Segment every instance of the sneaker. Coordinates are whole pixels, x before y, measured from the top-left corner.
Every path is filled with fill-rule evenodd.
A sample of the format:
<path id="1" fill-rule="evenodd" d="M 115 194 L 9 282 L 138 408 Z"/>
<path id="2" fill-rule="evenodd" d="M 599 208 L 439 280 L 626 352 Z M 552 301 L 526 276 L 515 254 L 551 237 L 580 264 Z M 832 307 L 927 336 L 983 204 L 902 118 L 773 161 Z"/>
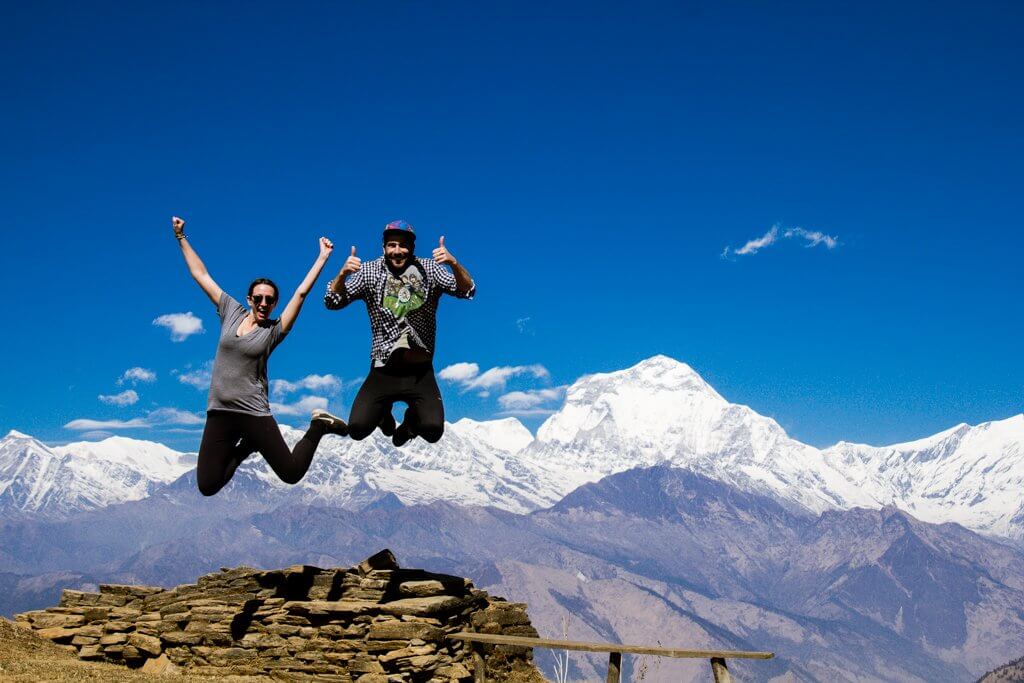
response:
<path id="1" fill-rule="evenodd" d="M 400 447 L 416 436 L 414 435 L 406 425 L 405 422 L 397 427 L 392 437 L 392 442 L 395 447 Z"/>
<path id="2" fill-rule="evenodd" d="M 321 422 L 326 428 L 327 433 L 345 436 L 348 434 L 348 427 L 346 422 L 342 419 L 337 417 L 322 409 L 316 409 L 312 411 L 311 418 L 311 422 Z"/>
<path id="3" fill-rule="evenodd" d="M 396 426 L 396 422 L 394 417 L 390 411 L 385 414 L 377 426 L 384 435 L 390 437 L 395 434 Z"/>

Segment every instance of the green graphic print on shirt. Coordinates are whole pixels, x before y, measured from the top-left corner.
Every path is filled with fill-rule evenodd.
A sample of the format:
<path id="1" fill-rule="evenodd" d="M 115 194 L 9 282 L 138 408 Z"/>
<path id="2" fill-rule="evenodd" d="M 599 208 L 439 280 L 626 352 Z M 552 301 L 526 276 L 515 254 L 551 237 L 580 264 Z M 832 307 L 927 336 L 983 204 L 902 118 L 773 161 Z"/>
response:
<path id="1" fill-rule="evenodd" d="M 396 318 L 403 318 L 410 312 L 415 310 L 422 306 L 426 299 L 426 288 L 422 273 L 415 267 L 408 267 L 401 275 L 397 277 L 389 271 L 384 288 L 383 307 L 392 312 Z"/>

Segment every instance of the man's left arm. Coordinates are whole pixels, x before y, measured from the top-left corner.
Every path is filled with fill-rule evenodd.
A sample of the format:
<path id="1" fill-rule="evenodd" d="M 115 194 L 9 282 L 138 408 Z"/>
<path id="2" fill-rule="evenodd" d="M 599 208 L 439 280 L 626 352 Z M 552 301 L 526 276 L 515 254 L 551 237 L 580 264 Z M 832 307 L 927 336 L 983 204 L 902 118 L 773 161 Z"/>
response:
<path id="1" fill-rule="evenodd" d="M 441 268 L 440 271 L 449 277 L 440 277 L 440 284 L 445 291 L 460 298 L 472 298 L 475 293 L 475 283 L 466 268 L 454 258 L 445 245 L 445 238 L 441 235 L 438 246 L 433 252 L 433 259 L 436 264 L 448 264 L 452 269 L 454 278 Z"/>

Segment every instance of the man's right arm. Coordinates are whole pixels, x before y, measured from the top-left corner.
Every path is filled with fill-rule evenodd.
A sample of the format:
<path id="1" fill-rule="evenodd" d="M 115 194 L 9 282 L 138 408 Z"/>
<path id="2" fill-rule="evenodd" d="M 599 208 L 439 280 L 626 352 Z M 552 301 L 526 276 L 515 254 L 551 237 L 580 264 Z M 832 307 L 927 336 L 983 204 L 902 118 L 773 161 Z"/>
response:
<path id="1" fill-rule="evenodd" d="M 362 296 L 365 286 L 361 261 L 356 255 L 356 247 L 352 246 L 350 255 L 346 260 L 337 277 L 330 282 L 324 300 L 325 305 L 328 309 L 333 310 L 344 308 L 354 299 Z"/>

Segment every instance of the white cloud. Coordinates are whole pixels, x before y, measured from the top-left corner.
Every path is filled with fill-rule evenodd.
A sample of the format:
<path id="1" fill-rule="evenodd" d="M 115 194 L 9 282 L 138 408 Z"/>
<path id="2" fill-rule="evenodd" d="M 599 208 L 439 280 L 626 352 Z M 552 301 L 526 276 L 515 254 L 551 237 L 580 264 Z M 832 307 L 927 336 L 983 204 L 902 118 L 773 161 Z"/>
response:
<path id="1" fill-rule="evenodd" d="M 204 390 L 208 389 L 211 381 L 213 361 L 207 361 L 202 367 L 178 373 L 177 375 L 179 382 L 186 384 L 200 390 Z"/>
<path id="2" fill-rule="evenodd" d="M 475 377 L 479 374 L 479 366 L 475 363 L 460 362 L 447 366 L 438 372 L 438 377 L 444 380 L 455 382 L 462 382 L 467 381 Z"/>
<path id="3" fill-rule="evenodd" d="M 787 228 L 780 232 L 781 224 L 774 224 L 770 230 L 760 237 L 747 241 L 742 247 L 735 249 L 725 247 L 720 257 L 727 259 L 734 255 L 752 255 L 763 249 L 775 244 L 780 239 L 789 239 L 800 238 L 807 241 L 806 247 L 813 247 L 823 243 L 828 249 L 832 249 L 839 245 L 838 237 L 828 235 L 818 231 L 807 230 L 799 227 Z"/>
<path id="4" fill-rule="evenodd" d="M 291 404 L 273 403 L 270 404 L 271 410 L 274 414 L 284 416 L 307 416 L 315 409 L 322 409 L 326 410 L 328 405 L 328 398 L 319 396 L 306 396 Z"/>
<path id="5" fill-rule="evenodd" d="M 116 435 L 112 432 L 101 430 L 87 431 L 79 436 L 84 439 L 89 440 L 102 440 Z"/>
<path id="6" fill-rule="evenodd" d="M 774 225 L 769 231 L 759 238 L 750 240 L 740 248 L 734 251 L 739 255 L 755 254 L 760 250 L 774 244 L 777 240 L 779 231 L 778 225 Z"/>
<path id="7" fill-rule="evenodd" d="M 330 395 L 335 395 L 342 389 L 344 382 L 339 378 L 331 374 L 323 375 L 312 374 L 296 381 L 280 380 L 271 380 L 270 384 L 272 393 L 281 396 L 301 390 L 321 392 Z"/>
<path id="8" fill-rule="evenodd" d="M 504 366 L 491 368 L 477 377 L 468 382 L 467 389 L 503 389 L 508 379 L 516 376 L 528 374 L 538 379 L 546 379 L 551 375 L 546 368 L 538 364 L 524 366 Z"/>
<path id="9" fill-rule="evenodd" d="M 547 379 L 550 375 L 547 369 L 538 364 L 524 366 L 501 366 L 492 368 L 475 377 L 460 383 L 464 390 L 476 390 L 485 391 L 493 389 L 498 390 L 503 390 L 508 380 L 515 376 L 530 375 L 538 379 Z"/>
<path id="10" fill-rule="evenodd" d="M 133 386 L 139 383 L 150 383 L 156 380 L 156 373 L 148 369 L 140 367 L 133 367 L 126 370 L 116 382 L 120 386 L 130 382 Z"/>
<path id="11" fill-rule="evenodd" d="M 103 430 L 140 428 L 149 427 L 148 423 L 142 418 L 134 418 L 130 420 L 105 420 L 79 419 L 73 420 L 65 424 L 63 428 L 77 431 L 94 430 Z"/>
<path id="12" fill-rule="evenodd" d="M 100 401 L 109 405 L 125 406 L 135 404 L 140 399 L 136 391 L 129 389 L 118 394 L 110 395 L 99 395 L 98 398 Z"/>
<path id="13" fill-rule="evenodd" d="M 77 431 L 113 430 L 160 427 L 168 425 L 196 425 L 205 423 L 205 419 L 202 415 L 174 408 L 166 407 L 153 410 L 144 417 L 138 417 L 127 420 L 97 420 L 84 418 L 72 420 L 64 425 L 65 429 Z"/>
<path id="14" fill-rule="evenodd" d="M 170 407 L 163 407 L 150 412 L 147 416 L 147 421 L 154 426 L 171 424 L 176 425 L 196 425 L 205 423 L 205 417 L 201 414 L 194 413 Z"/>
<path id="15" fill-rule="evenodd" d="M 502 409 L 508 412 L 517 411 L 528 411 L 533 410 L 544 404 L 561 399 L 564 395 L 566 387 L 561 385 L 560 387 L 546 388 L 524 391 L 513 391 L 499 397 L 498 402 Z"/>
<path id="16" fill-rule="evenodd" d="M 838 238 L 836 237 L 827 235 L 819 231 L 811 231 L 797 227 L 788 229 L 784 233 L 785 238 L 800 237 L 805 239 L 809 242 L 805 247 L 813 247 L 823 243 L 829 250 L 835 248 L 838 244 Z"/>
<path id="17" fill-rule="evenodd" d="M 175 342 L 181 342 L 191 335 L 204 333 L 203 322 L 190 311 L 185 313 L 175 313 L 162 315 L 153 320 L 153 325 L 165 327 L 171 332 L 171 340 Z"/>
<path id="18" fill-rule="evenodd" d="M 476 391 L 481 398 L 489 397 L 492 390 L 503 391 L 508 381 L 513 377 L 525 375 L 530 375 L 537 379 L 548 379 L 551 375 L 546 368 L 539 364 L 516 366 L 497 366 L 480 373 L 478 364 L 463 362 L 451 365 L 441 370 L 438 374 L 440 378 L 457 384 L 463 392 Z"/>

